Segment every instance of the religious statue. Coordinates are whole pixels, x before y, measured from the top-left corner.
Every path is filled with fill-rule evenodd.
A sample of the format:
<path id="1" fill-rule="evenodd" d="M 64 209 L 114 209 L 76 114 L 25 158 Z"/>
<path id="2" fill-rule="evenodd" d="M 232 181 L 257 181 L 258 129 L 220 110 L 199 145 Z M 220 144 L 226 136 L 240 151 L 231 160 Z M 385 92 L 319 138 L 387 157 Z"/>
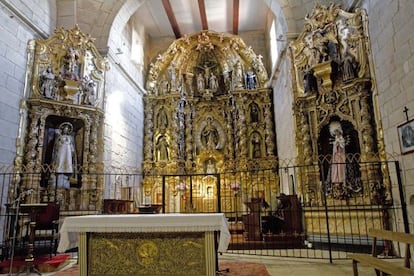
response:
<path id="1" fill-rule="evenodd" d="M 44 72 L 40 75 L 40 81 L 41 85 L 40 90 L 44 97 L 52 99 L 55 99 L 57 86 L 56 85 L 56 77 L 52 70 L 52 69 L 49 65 Z"/>
<path id="2" fill-rule="evenodd" d="M 216 76 L 215 77 L 214 73 L 211 73 L 209 81 L 209 88 L 214 91 L 216 91 L 218 88 L 218 80 Z"/>
<path id="3" fill-rule="evenodd" d="M 197 76 L 197 90 L 199 91 L 203 91 L 205 87 L 205 84 L 203 75 L 200 72 Z"/>
<path id="4" fill-rule="evenodd" d="M 235 65 L 234 72 L 234 78 L 233 76 L 235 88 L 243 88 L 243 82 L 244 84 L 243 78 L 244 80 L 243 72 L 243 68 L 241 62 L 240 63 L 239 59 Z"/>
<path id="5" fill-rule="evenodd" d="M 346 54 L 343 60 L 343 79 L 344 81 L 348 81 L 353 79 L 357 76 L 356 75 L 355 61 L 353 57 L 350 53 L 346 53 Z"/>
<path id="6" fill-rule="evenodd" d="M 341 124 L 335 121 L 330 124 L 330 134 L 335 138 L 332 142 L 333 146 L 332 159 L 331 175 L 331 179 L 332 183 L 344 183 L 346 179 L 346 154 L 345 150 L 346 142 L 345 138 L 343 137 L 343 133 Z"/>
<path id="7" fill-rule="evenodd" d="M 313 74 L 313 70 L 311 69 L 307 66 L 308 68 L 306 69 L 303 77 L 304 93 L 317 92 L 317 81 L 314 75 Z"/>
<path id="8" fill-rule="evenodd" d="M 65 55 L 64 75 L 63 73 L 64 79 L 74 80 L 78 81 L 79 79 L 79 63 L 78 65 L 79 60 L 79 56 L 75 49 L 71 47 L 68 51 L 66 57 Z"/>
<path id="9" fill-rule="evenodd" d="M 260 146 L 261 148 L 261 143 L 259 135 L 256 133 L 255 132 L 252 136 L 251 143 L 251 154 L 252 158 L 260 158 L 261 156 L 261 151 Z"/>
<path id="10" fill-rule="evenodd" d="M 167 128 L 168 124 L 168 119 L 164 109 L 161 109 L 157 117 L 157 125 L 159 129 L 164 130 Z"/>
<path id="11" fill-rule="evenodd" d="M 165 136 L 161 136 L 158 140 L 156 147 L 157 153 L 157 160 L 162 161 L 168 160 L 169 159 L 168 150 L 168 144 L 167 140 Z"/>
<path id="12" fill-rule="evenodd" d="M 246 73 L 246 85 L 247 89 L 251 90 L 256 89 L 257 81 L 257 80 L 256 76 L 251 67 L 250 67 Z"/>
<path id="13" fill-rule="evenodd" d="M 344 137 L 341 124 L 337 121 L 332 121 L 329 126 L 329 132 L 333 138 L 331 142 L 333 146 L 332 151 L 332 155 L 331 166 L 328 173 L 327 180 L 327 192 L 332 194 L 333 197 L 337 199 L 344 199 L 349 197 L 353 193 L 359 193 L 362 189 L 361 175 L 358 163 L 354 161 L 350 162 L 346 157 L 346 152 L 345 148 L 349 143 L 349 137 Z"/>
<path id="14" fill-rule="evenodd" d="M 95 83 L 87 77 L 86 76 L 83 80 L 82 85 L 82 95 L 81 104 L 92 105 L 94 105 L 96 100 L 95 95 Z"/>
<path id="15" fill-rule="evenodd" d="M 208 117 L 207 119 L 207 123 L 205 127 L 202 132 L 202 140 L 207 149 L 211 150 L 216 149 L 217 144 L 218 140 L 218 134 L 217 130 L 214 126 L 212 117 Z"/>
<path id="16" fill-rule="evenodd" d="M 250 121 L 251 123 L 255 123 L 259 122 L 259 110 L 257 105 L 258 104 L 252 103 L 250 107 Z"/>
<path id="17" fill-rule="evenodd" d="M 208 62 L 205 62 L 202 66 L 198 66 L 198 68 L 201 68 L 204 72 L 204 82 L 207 83 L 209 82 L 210 75 L 211 69 L 213 69 L 216 65 L 217 64 L 212 64 L 211 66 L 210 62 L 206 61 Z"/>
<path id="18" fill-rule="evenodd" d="M 63 188 L 69 188 L 70 184 L 69 179 L 74 176 L 76 172 L 77 160 L 74 138 L 72 134 L 73 130 L 73 125 L 68 122 L 64 122 L 59 125 L 58 130 L 56 130 L 57 138 L 56 136 L 53 149 L 52 160 L 52 165 L 58 175 L 58 187 Z"/>
<path id="19" fill-rule="evenodd" d="M 206 174 L 212 174 L 216 173 L 215 163 L 211 160 L 213 159 L 209 159 L 206 163 Z"/>
<path id="20" fill-rule="evenodd" d="M 160 95 L 164 95 L 168 93 L 169 89 L 169 84 L 168 80 L 164 79 L 162 81 L 161 79 L 160 85 L 159 92 L 160 90 Z"/>

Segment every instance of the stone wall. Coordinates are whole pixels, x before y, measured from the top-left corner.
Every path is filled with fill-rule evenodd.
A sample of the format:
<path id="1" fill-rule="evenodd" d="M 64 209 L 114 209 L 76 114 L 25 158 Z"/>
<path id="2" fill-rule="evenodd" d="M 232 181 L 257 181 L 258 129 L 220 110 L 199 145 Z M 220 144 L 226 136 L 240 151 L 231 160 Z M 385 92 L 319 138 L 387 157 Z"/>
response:
<path id="1" fill-rule="evenodd" d="M 55 27 L 56 17 L 56 10 L 55 1 L 40 1 L 35 5 L 29 1 L 12 1 L 13 3 L 6 6 L 0 4 L 0 131 L 0 165 L 8 165 L 12 164 L 16 154 L 16 139 L 18 135 L 19 121 L 19 111 L 20 101 L 24 94 L 25 77 L 26 69 L 26 56 L 28 41 L 32 39 L 49 35 Z"/>
<path id="2" fill-rule="evenodd" d="M 406 155 L 401 155 L 401 151 L 397 133 L 397 126 L 406 121 L 406 117 L 403 111 L 405 105 L 408 109 L 409 120 L 414 119 L 414 40 L 413 36 L 414 20 L 414 2 L 409 0 L 385 1 L 365 0 L 361 6 L 368 11 L 369 27 L 377 84 L 378 96 L 378 101 L 384 134 L 386 147 L 386 151 L 399 160 L 402 170 L 402 181 L 405 188 L 406 200 L 408 202 L 409 218 L 412 227 L 414 219 L 414 153 Z M 398 194 L 394 194 L 394 198 L 399 204 Z"/>

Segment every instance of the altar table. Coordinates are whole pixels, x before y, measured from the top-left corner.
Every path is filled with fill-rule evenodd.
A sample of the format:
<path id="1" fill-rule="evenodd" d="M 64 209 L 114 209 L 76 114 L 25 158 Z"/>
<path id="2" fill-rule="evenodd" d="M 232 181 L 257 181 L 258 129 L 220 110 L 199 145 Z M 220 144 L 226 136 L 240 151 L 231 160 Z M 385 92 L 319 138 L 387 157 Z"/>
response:
<path id="1" fill-rule="evenodd" d="M 64 252 L 72 248 L 78 247 L 80 271 L 80 275 L 216 275 L 217 266 L 217 252 L 226 252 L 231 237 L 226 219 L 223 213 L 215 213 L 213 214 L 156 214 L 134 215 L 94 215 L 70 217 L 65 218 L 60 231 L 60 237 L 58 252 Z M 214 235 L 219 232 L 218 246 Z"/>

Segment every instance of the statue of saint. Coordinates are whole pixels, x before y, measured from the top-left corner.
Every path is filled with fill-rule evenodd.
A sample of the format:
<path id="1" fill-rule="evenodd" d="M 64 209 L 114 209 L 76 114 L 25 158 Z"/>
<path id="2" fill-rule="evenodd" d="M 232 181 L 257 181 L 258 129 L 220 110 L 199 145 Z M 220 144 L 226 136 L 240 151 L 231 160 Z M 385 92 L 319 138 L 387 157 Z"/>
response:
<path id="1" fill-rule="evenodd" d="M 346 177 L 346 154 L 345 150 L 346 142 L 345 138 L 343 137 L 343 133 L 342 128 L 340 123 L 335 121 L 330 124 L 330 133 L 334 138 L 333 143 L 332 141 L 333 147 L 332 157 L 331 178 L 331 183 L 345 183 Z"/>
<path id="2" fill-rule="evenodd" d="M 167 128 L 168 124 L 168 120 L 167 115 L 164 109 L 161 109 L 159 112 L 157 119 L 158 128 L 165 130 Z"/>
<path id="3" fill-rule="evenodd" d="M 218 88 L 218 80 L 216 76 L 215 77 L 214 73 L 211 73 L 209 81 L 209 88 L 214 91 L 216 91 Z"/>
<path id="4" fill-rule="evenodd" d="M 243 88 L 244 78 L 243 72 L 243 68 L 241 62 L 240 63 L 239 59 L 235 65 L 234 72 L 234 84 L 236 88 Z"/>
<path id="5" fill-rule="evenodd" d="M 92 105 L 94 105 L 96 100 L 95 93 L 96 95 L 95 90 L 96 85 L 91 79 L 90 81 L 88 77 L 84 77 L 82 85 L 83 91 L 82 97 L 81 104 Z"/>
<path id="6" fill-rule="evenodd" d="M 157 153 L 157 160 L 162 161 L 168 160 L 169 159 L 168 154 L 168 143 L 165 136 L 161 136 L 158 140 L 156 147 Z"/>
<path id="7" fill-rule="evenodd" d="M 203 91 L 205 87 L 204 78 L 202 74 L 200 72 L 197 76 L 197 87 L 198 91 Z"/>
<path id="8" fill-rule="evenodd" d="M 217 144 L 218 140 L 218 134 L 217 130 L 214 126 L 212 117 L 208 117 L 207 119 L 207 123 L 205 127 L 202 132 L 202 141 L 208 150 L 211 150 L 216 149 Z"/>
<path id="9" fill-rule="evenodd" d="M 259 122 L 259 110 L 257 104 L 253 103 L 251 104 L 250 115 L 250 121 L 251 123 L 255 123 Z"/>
<path id="10" fill-rule="evenodd" d="M 64 77 L 66 79 L 79 81 L 79 56 L 77 52 L 74 48 L 70 47 L 65 58 Z"/>
<path id="11" fill-rule="evenodd" d="M 77 164 L 76 157 L 76 152 L 74 140 L 72 133 L 73 131 L 73 126 L 70 122 L 65 122 L 59 125 L 57 132 L 57 136 L 54 143 L 54 147 L 52 160 L 52 164 L 55 168 L 55 172 L 59 174 L 72 175 L 75 173 Z"/>
<path id="12" fill-rule="evenodd" d="M 260 146 L 261 148 L 261 143 L 259 135 L 256 133 L 254 133 L 251 140 L 252 148 L 252 155 L 251 153 L 252 158 L 260 158 L 261 156 L 261 151 Z"/>
<path id="13" fill-rule="evenodd" d="M 215 163 L 211 160 L 213 159 L 209 159 L 207 162 L 206 167 L 206 173 L 208 174 L 212 174 L 216 173 Z"/>
<path id="14" fill-rule="evenodd" d="M 68 122 L 63 122 L 59 127 L 57 131 L 58 136 L 57 137 L 54 144 L 53 163 L 55 166 L 55 170 L 57 173 L 72 174 L 75 172 L 76 164 L 76 152 L 75 148 L 74 139 L 72 135 L 73 128 L 72 124 Z"/>
<path id="15" fill-rule="evenodd" d="M 44 97 L 52 99 L 55 99 L 56 95 L 56 79 L 51 67 L 49 65 L 44 72 L 40 75 L 40 81 L 41 85 L 40 90 Z"/>
<path id="16" fill-rule="evenodd" d="M 250 67 L 246 73 L 247 86 L 246 84 L 247 89 L 251 90 L 256 89 L 257 79 L 255 74 L 252 69 Z"/>

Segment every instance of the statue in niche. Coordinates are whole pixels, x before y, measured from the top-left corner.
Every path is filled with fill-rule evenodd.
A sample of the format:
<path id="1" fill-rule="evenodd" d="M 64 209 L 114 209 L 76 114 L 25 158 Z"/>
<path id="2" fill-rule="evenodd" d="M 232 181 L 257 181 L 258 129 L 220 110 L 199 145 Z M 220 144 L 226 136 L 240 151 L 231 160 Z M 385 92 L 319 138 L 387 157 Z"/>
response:
<path id="1" fill-rule="evenodd" d="M 208 159 L 207 163 L 206 161 L 205 169 L 206 167 L 205 172 L 207 174 L 212 174 L 216 173 L 216 167 L 215 163 L 213 159 Z"/>
<path id="2" fill-rule="evenodd" d="M 326 46 L 329 58 L 333 61 L 337 63 L 338 63 L 339 58 L 338 55 L 337 41 L 328 40 L 328 43 L 327 41 Z"/>
<path id="3" fill-rule="evenodd" d="M 169 159 L 168 148 L 168 144 L 167 140 L 165 136 L 161 136 L 158 140 L 157 145 L 156 143 L 157 156 L 157 160 L 160 161 L 165 161 Z"/>
<path id="4" fill-rule="evenodd" d="M 58 178 L 58 186 L 61 188 L 70 188 L 69 177 L 74 176 L 76 172 L 77 160 L 75 145 L 73 135 L 72 136 L 73 129 L 73 125 L 68 122 L 63 122 L 56 131 L 57 136 L 55 139 L 53 150 L 52 163 L 56 173 L 64 177 Z"/>
<path id="5" fill-rule="evenodd" d="M 356 76 L 356 71 L 355 60 L 351 54 L 347 52 L 346 53 L 343 62 L 343 80 L 345 81 L 349 81 L 355 78 Z"/>
<path id="6" fill-rule="evenodd" d="M 243 86 L 244 80 L 243 82 L 244 77 L 243 72 L 243 68 L 241 63 L 240 60 L 238 60 L 235 65 L 234 72 L 234 82 L 235 88 L 243 88 Z"/>
<path id="7" fill-rule="evenodd" d="M 252 135 L 251 142 L 251 154 L 252 158 L 261 158 L 261 140 L 259 134 L 255 133 Z"/>
<path id="8" fill-rule="evenodd" d="M 207 123 L 201 134 L 201 139 L 203 144 L 208 150 L 212 150 L 216 149 L 218 141 L 218 137 L 219 138 L 217 129 L 214 126 L 212 117 L 208 116 L 210 117 L 207 117 Z"/>
<path id="9" fill-rule="evenodd" d="M 95 94 L 96 95 L 95 89 L 96 85 L 91 79 L 90 81 L 88 76 L 86 76 L 83 80 L 81 85 L 82 89 L 81 101 L 80 102 L 81 104 L 90 105 L 94 105 L 96 100 Z"/>
<path id="10" fill-rule="evenodd" d="M 40 90 L 44 97 L 51 99 L 55 99 L 56 97 L 57 86 L 56 77 L 52 70 L 51 66 L 48 66 L 44 72 L 40 75 Z"/>
<path id="11" fill-rule="evenodd" d="M 75 49 L 71 47 L 72 48 L 69 48 L 67 53 L 65 57 L 65 62 L 63 75 L 64 79 L 66 79 L 78 81 L 79 79 L 79 56 Z"/>
<path id="12" fill-rule="evenodd" d="M 209 84 L 209 88 L 214 91 L 216 91 L 218 88 L 218 81 L 217 76 L 213 73 L 210 74 Z"/>
<path id="13" fill-rule="evenodd" d="M 344 183 L 345 181 L 346 152 L 345 149 L 346 141 L 344 137 L 343 138 L 343 133 L 341 124 L 335 121 L 330 124 L 330 133 L 334 138 L 332 142 L 333 145 L 332 156 L 331 179 L 332 183 Z"/>
<path id="14" fill-rule="evenodd" d="M 313 70 L 311 69 L 307 66 L 307 69 L 305 69 L 304 78 L 303 76 L 304 93 L 317 92 L 317 81 L 313 73 Z"/>
<path id="15" fill-rule="evenodd" d="M 160 95 L 164 95 L 168 93 L 170 87 L 168 86 L 170 86 L 168 80 L 164 79 L 162 80 L 161 80 L 159 89 L 160 93 Z"/>
<path id="16" fill-rule="evenodd" d="M 250 107 L 250 122 L 253 123 L 258 123 L 259 121 L 259 109 L 256 103 L 252 103 Z"/>
<path id="17" fill-rule="evenodd" d="M 179 80 L 177 77 L 177 70 L 175 66 L 176 65 L 172 63 L 168 68 L 169 80 L 170 80 L 171 88 L 172 89 L 174 90 L 178 88 Z"/>
<path id="18" fill-rule="evenodd" d="M 157 117 L 157 125 L 159 129 L 164 130 L 167 128 L 168 124 L 168 119 L 164 109 L 161 109 Z"/>
<path id="19" fill-rule="evenodd" d="M 256 76 L 251 67 L 250 67 L 246 73 L 246 85 L 247 89 L 252 90 L 256 89 L 257 81 L 257 80 Z"/>
<path id="20" fill-rule="evenodd" d="M 199 73 L 197 76 L 197 90 L 199 91 L 203 91 L 205 89 L 205 85 L 204 78 L 202 74 L 203 73 Z"/>
<path id="21" fill-rule="evenodd" d="M 346 151 L 345 147 L 349 144 L 349 137 L 344 137 L 341 123 L 337 121 L 332 121 L 329 126 L 329 130 L 330 134 L 333 138 L 331 142 L 332 144 L 332 153 L 331 166 L 328 172 L 327 181 L 327 192 L 337 199 L 344 199 L 349 198 L 352 192 L 357 193 L 361 191 L 362 187 L 359 168 L 357 162 L 349 162 L 346 157 Z"/>

